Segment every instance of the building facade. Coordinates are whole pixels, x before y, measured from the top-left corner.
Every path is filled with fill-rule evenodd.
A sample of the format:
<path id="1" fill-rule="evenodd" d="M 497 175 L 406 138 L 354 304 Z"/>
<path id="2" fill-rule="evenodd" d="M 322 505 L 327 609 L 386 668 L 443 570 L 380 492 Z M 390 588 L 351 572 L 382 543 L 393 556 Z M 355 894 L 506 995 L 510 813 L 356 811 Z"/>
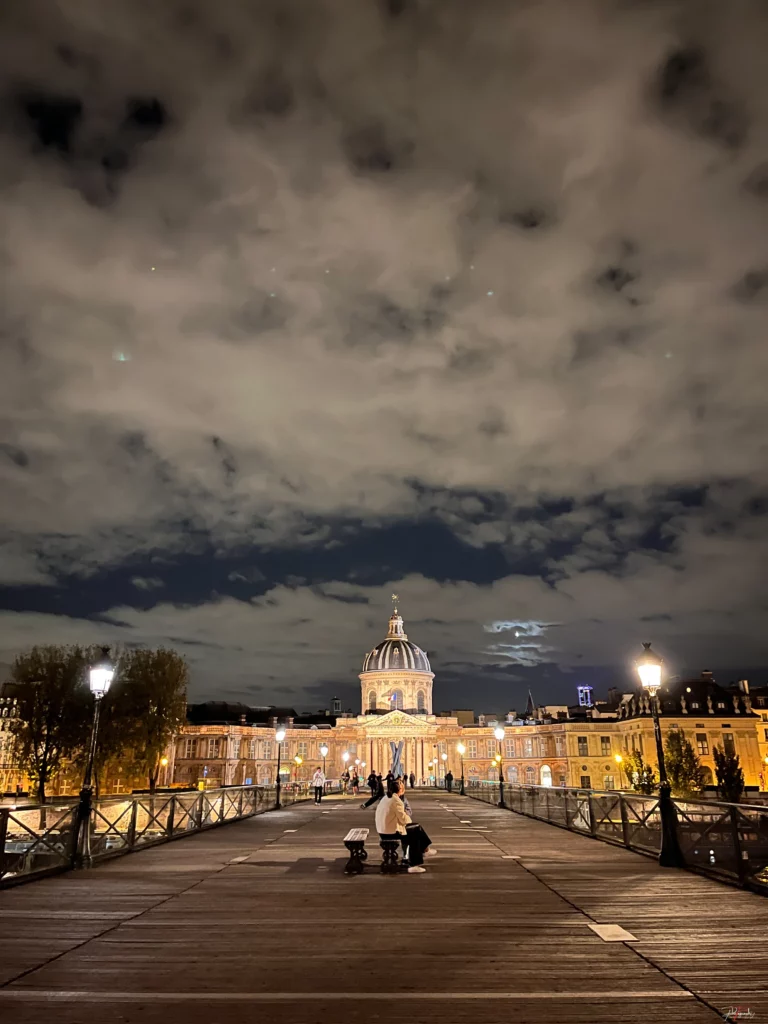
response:
<path id="1" fill-rule="evenodd" d="M 436 715 L 433 700 L 434 676 L 427 654 L 407 637 L 402 617 L 395 608 L 385 638 L 364 656 L 360 675 L 360 714 L 342 713 L 335 698 L 330 713 L 298 714 L 291 708 L 257 708 L 225 702 L 210 702 L 188 706 L 188 722 L 169 745 L 157 785 L 212 788 L 224 785 L 275 784 L 279 767 L 281 783 L 309 780 L 317 767 L 325 767 L 327 779 L 338 779 L 346 768 L 355 769 L 363 782 L 372 769 L 382 775 L 394 767 L 427 785 L 442 780 L 448 770 L 468 783 L 499 782 L 498 755 L 508 783 L 610 790 L 630 788 L 625 762 L 632 751 L 640 751 L 647 763 L 656 767 L 656 750 L 651 706 L 645 693 L 609 691 L 608 701 L 592 704 L 591 690 L 581 705 L 535 708 L 532 699 L 522 719 L 511 715 L 499 720 L 460 711 Z M 725 689 L 706 671 L 698 679 L 666 682 L 661 690 L 661 727 L 664 740 L 671 730 L 681 730 L 694 746 L 710 786 L 715 778 L 714 746 L 738 753 L 748 788 L 768 791 L 768 687 L 750 689 L 746 681 Z M 13 686 L 6 683 L 0 697 L 0 791 L 10 795 L 17 786 L 29 792 L 29 781 L 14 760 L 11 726 L 16 714 Z M 146 786 L 146 779 L 131 777 L 118 760 L 105 771 L 100 792 L 108 794 Z M 69 771 L 49 785 L 50 795 L 73 795 L 80 787 L 79 773 Z M 501 743 L 493 733 L 500 724 L 505 730 Z M 279 751 L 275 732 L 286 730 Z"/>
<path id="2" fill-rule="evenodd" d="M 276 728 L 286 729 L 280 753 L 281 781 L 308 781 L 317 767 L 325 767 L 328 779 L 339 778 L 345 767 L 356 768 L 363 782 L 371 770 L 385 775 L 394 765 L 423 784 L 442 780 L 449 769 L 457 780 L 463 772 L 467 783 L 498 781 L 497 755 L 501 754 L 505 781 L 511 783 L 611 790 L 631 788 L 624 765 L 628 753 L 639 749 L 647 763 L 657 766 L 651 705 L 643 692 L 616 694 L 612 705 L 535 710 L 536 717 L 468 724 L 466 713 L 441 715 L 433 713 L 433 675 L 427 654 L 407 638 L 402 617 L 395 608 L 384 640 L 365 655 L 360 675 L 360 715 L 298 715 L 289 709 L 251 709 L 242 705 L 216 704 L 192 706 L 191 719 L 173 745 L 173 779 L 175 785 L 270 784 L 277 778 Z M 718 686 L 709 672 L 696 679 L 665 684 L 661 692 L 661 727 L 664 740 L 671 729 L 681 729 L 697 751 L 709 785 L 714 781 L 714 746 L 738 752 L 748 787 L 768 790 L 768 710 L 753 709 L 747 684 L 736 692 Z M 506 730 L 501 743 L 493 735 L 498 724 Z M 766 751 L 762 754 L 760 738 L 764 732 Z"/>

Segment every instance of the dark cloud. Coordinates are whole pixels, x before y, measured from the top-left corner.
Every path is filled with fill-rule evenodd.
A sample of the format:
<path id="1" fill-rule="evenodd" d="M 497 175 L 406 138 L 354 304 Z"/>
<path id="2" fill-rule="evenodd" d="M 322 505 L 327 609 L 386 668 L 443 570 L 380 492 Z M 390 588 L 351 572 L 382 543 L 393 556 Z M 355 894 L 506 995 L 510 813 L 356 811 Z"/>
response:
<path id="1" fill-rule="evenodd" d="M 218 5 L 177 0 L 155 5 L 28 0 L 0 12 L 0 262 L 3 272 L 0 359 L 2 658 L 42 637 L 172 642 L 190 650 L 198 694 L 243 692 L 257 671 L 274 694 L 354 677 L 362 653 L 381 637 L 390 589 L 404 592 L 412 633 L 430 651 L 454 694 L 477 674 L 491 689 L 536 684 L 563 693 L 577 670 L 603 679 L 622 670 L 644 616 L 679 664 L 764 667 L 768 659 L 758 612 L 764 605 L 765 413 L 766 22 L 760 1 L 636 4 L 606 2 L 462 5 L 416 0 Z M 548 624 L 535 642 L 484 631 L 493 622 Z"/>

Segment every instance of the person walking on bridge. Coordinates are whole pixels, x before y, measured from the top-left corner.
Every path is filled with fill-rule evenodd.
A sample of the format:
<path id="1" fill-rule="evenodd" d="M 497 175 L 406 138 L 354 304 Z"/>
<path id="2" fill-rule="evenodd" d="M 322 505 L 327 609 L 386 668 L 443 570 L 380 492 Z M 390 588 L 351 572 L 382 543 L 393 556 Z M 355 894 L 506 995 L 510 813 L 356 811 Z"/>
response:
<path id="1" fill-rule="evenodd" d="M 412 770 L 409 777 L 410 786 L 412 789 L 415 788 L 416 782 L 416 776 L 415 774 Z"/>
<path id="2" fill-rule="evenodd" d="M 314 789 L 315 804 L 319 804 L 321 802 L 324 791 L 326 778 L 322 770 L 319 766 L 313 775 L 312 782 Z"/>
<path id="3" fill-rule="evenodd" d="M 445 776 L 445 782 L 446 788 L 448 793 L 451 793 L 454 779 L 452 773 L 449 768 Z"/>

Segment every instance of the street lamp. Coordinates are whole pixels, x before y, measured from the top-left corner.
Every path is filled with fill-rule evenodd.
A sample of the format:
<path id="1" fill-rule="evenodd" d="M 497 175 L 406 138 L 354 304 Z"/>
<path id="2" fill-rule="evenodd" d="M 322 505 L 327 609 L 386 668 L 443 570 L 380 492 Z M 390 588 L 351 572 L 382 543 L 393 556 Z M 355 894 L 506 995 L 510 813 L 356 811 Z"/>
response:
<path id="1" fill-rule="evenodd" d="M 460 791 L 460 795 L 464 796 L 465 794 L 464 762 L 464 755 L 466 751 L 466 746 L 460 742 L 457 745 L 457 751 L 460 755 L 461 763 Z"/>
<path id="2" fill-rule="evenodd" d="M 504 794 L 504 780 L 502 754 L 502 744 L 505 734 L 505 729 L 500 726 L 494 730 L 494 735 L 498 743 L 498 755 L 497 755 L 499 774 L 499 801 L 498 806 L 505 807 Z"/>
<path id="3" fill-rule="evenodd" d="M 350 755 L 346 750 L 342 754 L 342 759 L 344 767 L 344 771 L 346 771 L 348 760 L 349 762 Z M 346 792 L 346 781 L 343 781 L 343 786 L 345 794 Z"/>
<path id="4" fill-rule="evenodd" d="M 620 788 L 623 788 L 622 767 L 623 759 L 622 755 L 617 753 L 614 757 L 614 759 L 618 767 L 619 775 Z"/>
<path id="5" fill-rule="evenodd" d="M 163 756 L 160 760 L 160 766 L 164 769 L 163 774 L 163 784 L 166 788 L 168 784 L 167 773 L 167 767 L 169 762 L 167 756 Z"/>
<path id="6" fill-rule="evenodd" d="M 277 745 L 277 761 L 276 784 L 276 792 L 275 809 L 280 809 L 281 805 L 281 781 L 280 777 L 281 757 L 281 750 L 286 734 L 286 730 L 282 727 L 275 730 L 275 738 Z"/>
<path id="7" fill-rule="evenodd" d="M 326 771 L 326 758 L 330 749 L 324 744 L 318 749 L 323 759 L 323 774 L 325 777 Z"/>
<path id="8" fill-rule="evenodd" d="M 294 762 L 296 766 L 295 775 L 295 783 L 298 783 L 298 770 L 303 762 L 303 758 L 297 754 L 294 758 Z"/>
<path id="9" fill-rule="evenodd" d="M 677 835 L 677 822 L 675 806 L 671 799 L 671 787 L 668 783 L 659 716 L 659 701 L 658 692 L 661 686 L 663 660 L 651 648 L 651 643 L 643 643 L 644 650 L 636 662 L 636 667 L 642 686 L 649 695 L 654 726 L 659 774 L 659 810 L 662 830 L 659 863 L 663 866 L 684 866 Z"/>
<path id="10" fill-rule="evenodd" d="M 94 708 L 90 742 L 88 756 L 78 810 L 79 826 L 78 860 L 81 866 L 89 866 L 91 861 L 90 836 L 90 821 L 93 791 L 92 781 L 95 756 L 97 747 L 99 724 L 102 700 L 108 691 L 114 678 L 115 670 L 108 647 L 102 647 L 102 657 L 89 668 L 89 687 L 94 699 Z"/>

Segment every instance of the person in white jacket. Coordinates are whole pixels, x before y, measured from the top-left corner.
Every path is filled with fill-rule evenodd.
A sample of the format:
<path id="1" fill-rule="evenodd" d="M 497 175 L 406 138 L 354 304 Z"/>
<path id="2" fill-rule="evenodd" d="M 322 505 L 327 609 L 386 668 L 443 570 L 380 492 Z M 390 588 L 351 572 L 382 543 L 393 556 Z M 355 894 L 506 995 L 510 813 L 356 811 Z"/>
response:
<path id="1" fill-rule="evenodd" d="M 390 785 L 388 793 L 377 804 L 375 819 L 376 829 L 382 839 L 401 839 L 403 848 L 406 853 L 409 865 L 408 869 L 409 873 L 424 873 L 423 855 L 430 845 L 429 838 L 421 826 L 413 824 L 412 819 L 406 808 L 402 798 L 405 788 L 401 779 Z"/>
<path id="2" fill-rule="evenodd" d="M 315 801 L 316 805 L 320 803 L 324 792 L 324 788 L 326 779 L 322 770 L 319 766 L 312 777 L 312 784 L 314 788 Z"/>

